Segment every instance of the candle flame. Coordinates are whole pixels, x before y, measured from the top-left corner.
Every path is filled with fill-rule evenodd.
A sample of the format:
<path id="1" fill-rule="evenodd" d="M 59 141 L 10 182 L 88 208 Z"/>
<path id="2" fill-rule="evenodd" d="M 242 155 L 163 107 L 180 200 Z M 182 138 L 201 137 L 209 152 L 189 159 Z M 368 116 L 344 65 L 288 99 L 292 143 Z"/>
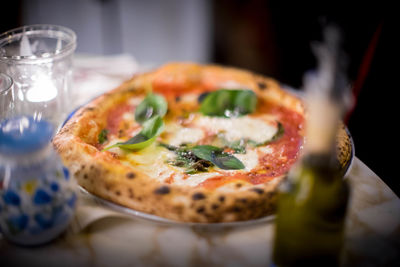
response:
<path id="1" fill-rule="evenodd" d="M 32 87 L 28 90 L 26 96 L 28 101 L 33 102 L 45 102 L 49 101 L 53 99 L 57 96 L 57 89 L 54 84 L 48 76 L 44 75 L 39 75 Z"/>

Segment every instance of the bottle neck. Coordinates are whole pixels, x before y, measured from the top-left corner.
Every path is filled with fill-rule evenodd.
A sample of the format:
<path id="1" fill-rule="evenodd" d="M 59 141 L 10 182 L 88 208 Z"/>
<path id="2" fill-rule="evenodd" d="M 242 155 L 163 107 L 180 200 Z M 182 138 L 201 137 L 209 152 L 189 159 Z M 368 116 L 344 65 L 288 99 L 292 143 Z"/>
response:
<path id="1" fill-rule="evenodd" d="M 305 154 L 327 154 L 334 153 L 335 149 L 335 143 L 339 120 L 340 110 L 338 105 L 327 98 L 317 96 L 309 102 L 308 114 L 308 118 L 306 128 L 306 133 Z"/>
<path id="2" fill-rule="evenodd" d="M 324 152 L 322 153 L 311 153 L 304 155 L 301 161 L 301 169 L 305 170 L 310 171 L 316 175 L 313 176 L 318 178 L 327 182 L 331 182 L 335 180 L 342 179 L 342 170 L 336 155 L 336 153 L 328 152 Z"/>

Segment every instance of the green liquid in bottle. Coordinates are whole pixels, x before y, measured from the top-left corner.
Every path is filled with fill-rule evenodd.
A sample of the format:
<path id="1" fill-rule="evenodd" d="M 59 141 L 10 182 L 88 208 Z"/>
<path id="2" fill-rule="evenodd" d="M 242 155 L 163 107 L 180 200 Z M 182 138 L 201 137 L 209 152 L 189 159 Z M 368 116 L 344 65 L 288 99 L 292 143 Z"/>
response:
<path id="1" fill-rule="evenodd" d="M 307 264 L 313 266 L 339 266 L 344 236 L 344 225 L 349 192 L 347 183 L 342 179 L 343 175 L 337 163 L 328 155 L 320 154 L 309 154 L 303 159 L 297 170 L 282 186 L 279 198 L 273 258 L 275 263 L 279 266 L 298 266 Z"/>

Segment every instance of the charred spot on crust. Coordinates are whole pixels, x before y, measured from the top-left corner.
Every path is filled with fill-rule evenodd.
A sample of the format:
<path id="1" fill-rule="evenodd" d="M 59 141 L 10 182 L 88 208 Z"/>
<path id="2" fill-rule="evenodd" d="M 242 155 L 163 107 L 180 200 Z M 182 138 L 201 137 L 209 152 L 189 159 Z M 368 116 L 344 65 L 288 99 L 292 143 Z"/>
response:
<path id="1" fill-rule="evenodd" d="M 164 195 L 170 193 L 170 188 L 167 186 L 162 186 L 158 188 L 154 191 L 155 194 Z"/>
<path id="2" fill-rule="evenodd" d="M 182 214 L 183 208 L 181 205 L 176 205 L 178 206 L 173 206 L 174 213 L 175 212 L 178 214 Z"/>
<path id="3" fill-rule="evenodd" d="M 243 203 L 247 203 L 247 199 L 245 198 L 241 198 L 239 201 Z"/>
<path id="4" fill-rule="evenodd" d="M 181 100 L 181 96 L 176 96 L 175 99 L 176 102 L 180 102 Z"/>
<path id="5" fill-rule="evenodd" d="M 105 184 L 105 188 L 108 192 L 111 188 L 111 185 L 109 184 Z"/>
<path id="6" fill-rule="evenodd" d="M 242 187 L 242 184 L 241 183 L 237 183 L 236 186 L 238 188 Z"/>
<path id="7" fill-rule="evenodd" d="M 129 172 L 126 174 L 126 178 L 131 179 L 135 178 L 136 174 L 135 176 L 135 173 L 131 172 Z"/>
<path id="8" fill-rule="evenodd" d="M 206 207 L 202 206 L 200 207 L 195 211 L 198 213 L 204 213 L 205 209 L 205 208 Z"/>
<path id="9" fill-rule="evenodd" d="M 133 191 L 130 187 L 128 190 L 128 195 L 130 199 L 131 197 L 131 200 L 134 196 Z"/>
<path id="10" fill-rule="evenodd" d="M 258 82 L 257 84 L 260 90 L 264 90 L 267 89 L 267 84 L 264 82 Z"/>
<path id="11" fill-rule="evenodd" d="M 261 195 L 262 194 L 264 193 L 264 190 L 260 188 L 253 188 L 249 190 L 252 191 L 256 193 Z"/>
<path id="12" fill-rule="evenodd" d="M 118 196 L 122 195 L 120 194 L 122 193 L 118 190 L 114 193 Z"/>
<path id="13" fill-rule="evenodd" d="M 233 208 L 233 212 L 240 212 L 241 210 L 242 209 L 236 206 L 234 207 Z"/>
<path id="14" fill-rule="evenodd" d="M 84 111 L 92 111 L 96 109 L 93 107 L 88 107 L 84 109 L 86 110 Z"/>
<path id="15" fill-rule="evenodd" d="M 84 179 L 87 179 L 88 177 L 87 173 L 86 175 L 85 173 L 83 176 Z"/>
<path id="16" fill-rule="evenodd" d="M 192 197 L 193 200 L 198 200 L 205 199 L 205 195 L 203 193 L 199 192 L 192 195 Z"/>
<path id="17" fill-rule="evenodd" d="M 218 204 L 214 204 L 210 207 L 214 210 L 215 210 L 220 206 Z"/>
<path id="18" fill-rule="evenodd" d="M 218 198 L 221 203 L 225 201 L 225 196 L 221 196 Z"/>

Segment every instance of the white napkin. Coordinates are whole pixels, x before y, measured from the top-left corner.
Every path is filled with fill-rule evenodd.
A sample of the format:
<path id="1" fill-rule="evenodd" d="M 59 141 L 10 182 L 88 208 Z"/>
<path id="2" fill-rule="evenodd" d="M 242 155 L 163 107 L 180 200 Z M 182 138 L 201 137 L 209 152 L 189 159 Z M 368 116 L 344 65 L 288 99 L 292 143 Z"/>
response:
<path id="1" fill-rule="evenodd" d="M 80 191 L 78 194 L 78 199 L 77 206 L 74 218 L 70 225 L 70 230 L 74 233 L 78 233 L 86 228 L 95 222 L 97 222 L 102 219 L 107 218 L 114 217 L 129 218 L 129 215 L 119 212 L 113 210 L 105 206 L 100 202 L 93 197 L 87 194 Z"/>

